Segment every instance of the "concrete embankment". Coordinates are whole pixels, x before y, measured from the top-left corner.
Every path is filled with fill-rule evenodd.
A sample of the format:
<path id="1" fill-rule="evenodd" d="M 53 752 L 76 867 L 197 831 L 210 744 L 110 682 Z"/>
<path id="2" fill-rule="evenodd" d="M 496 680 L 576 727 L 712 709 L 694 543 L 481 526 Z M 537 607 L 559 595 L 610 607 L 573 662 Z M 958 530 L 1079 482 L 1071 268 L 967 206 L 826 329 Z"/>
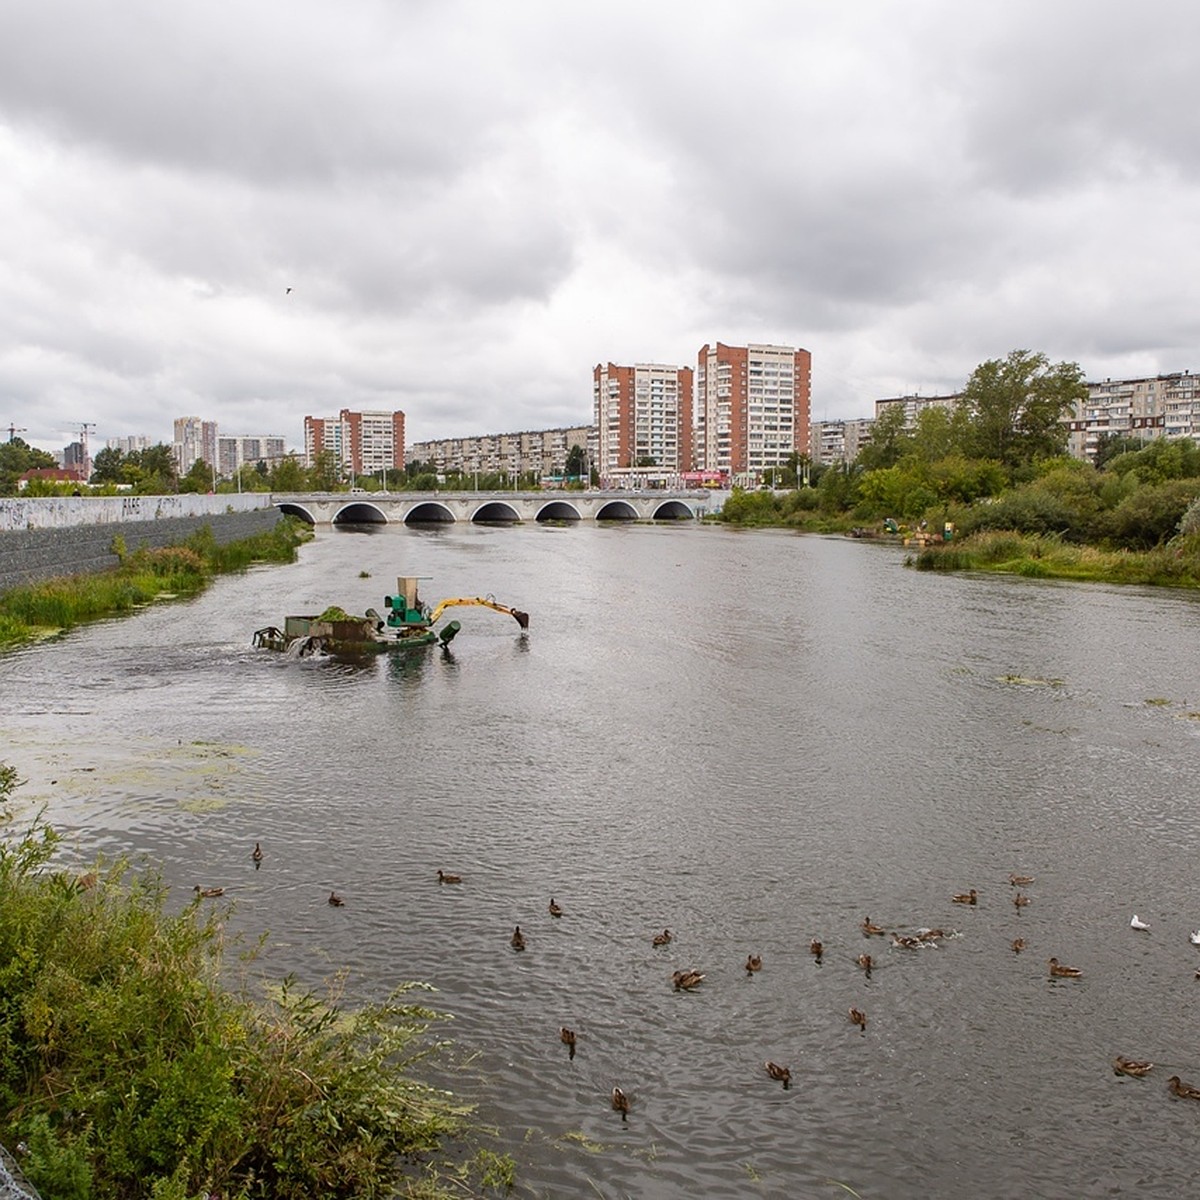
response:
<path id="1" fill-rule="evenodd" d="M 271 530 L 279 518 L 268 494 L 209 496 L 58 497 L 31 499 L 0 498 L 0 591 L 49 578 L 98 572 L 116 567 L 120 563 L 113 546 L 119 536 L 127 552 L 178 543 L 207 525 L 220 545 Z"/>

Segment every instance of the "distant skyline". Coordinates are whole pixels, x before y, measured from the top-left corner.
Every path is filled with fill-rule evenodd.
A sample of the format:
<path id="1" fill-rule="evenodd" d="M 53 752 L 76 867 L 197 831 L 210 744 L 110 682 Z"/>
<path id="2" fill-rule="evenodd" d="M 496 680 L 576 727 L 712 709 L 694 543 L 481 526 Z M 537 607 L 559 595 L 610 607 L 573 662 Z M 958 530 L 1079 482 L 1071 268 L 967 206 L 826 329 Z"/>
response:
<path id="1" fill-rule="evenodd" d="M 865 417 L 882 396 L 956 392 L 979 362 L 1023 347 L 1079 363 L 1089 380 L 1200 369 L 1200 148 L 1192 50 L 1200 37 L 1200 7 L 1185 0 L 1130 6 L 1107 0 L 967 6 L 959 0 L 745 1 L 739 4 L 530 2 L 248 0 L 233 10 L 189 0 L 99 7 L 78 0 L 16 5 L 0 19 L 0 427 L 50 451 L 71 443 L 87 420 L 92 448 L 130 434 L 169 442 L 175 417 L 199 414 L 231 434 L 277 434 L 302 447 L 304 415 L 403 409 L 409 441 L 590 423 L 592 367 L 601 362 L 692 365 L 702 344 L 764 342 L 803 347 L 813 354 L 812 420 Z"/>

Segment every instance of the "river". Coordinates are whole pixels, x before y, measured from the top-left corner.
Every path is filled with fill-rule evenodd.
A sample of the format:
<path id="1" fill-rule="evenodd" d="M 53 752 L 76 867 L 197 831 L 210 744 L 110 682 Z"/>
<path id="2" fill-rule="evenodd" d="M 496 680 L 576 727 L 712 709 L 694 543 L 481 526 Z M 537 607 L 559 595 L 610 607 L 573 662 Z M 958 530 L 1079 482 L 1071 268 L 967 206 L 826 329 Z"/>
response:
<path id="1" fill-rule="evenodd" d="M 452 1043 L 435 1076 L 477 1106 L 518 1162 L 521 1197 L 1176 1197 L 1193 1192 L 1200 1104 L 1170 1098 L 1167 1075 L 1200 1085 L 1195 1029 L 1200 951 L 1187 937 L 1200 923 L 1195 786 L 1200 710 L 1194 655 L 1200 600 L 1184 593 L 906 571 L 901 549 L 831 538 L 681 525 L 458 527 L 319 533 L 294 564 L 223 579 L 195 600 L 165 604 L 0 658 L 0 754 L 28 780 L 18 797 L 67 832 L 66 855 L 79 862 L 127 854 L 158 866 L 184 902 L 194 884 L 226 886 L 237 930 L 270 934 L 259 968 L 316 982 L 348 968 L 350 995 L 379 998 L 404 979 L 433 983 Z M 356 667 L 250 649 L 251 631 L 293 613 L 378 607 L 400 573 L 425 576 L 424 599 L 489 594 L 532 615 L 527 636 L 507 616 L 467 607 L 450 655 L 432 649 Z M 957 935 L 916 951 L 859 932 L 865 915 L 892 931 L 938 926 Z M 1109 1063 L 1117 1053 L 1160 1064 L 1143 1080 L 1115 1076 Z M 675 992 L 670 975 L 682 967 L 706 973 L 695 992 Z M 1034 875 L 1027 908 L 1014 907 L 1010 872 Z M 614 1083 L 633 1097 L 627 1122 L 609 1107 Z M 1049 956 L 1082 969 L 1080 979 L 1050 979 Z M 766 1077 L 767 1058 L 791 1067 L 790 1089 Z M 574 1060 L 558 1038 L 562 1024 L 578 1031 Z M 464 875 L 462 885 L 438 886 L 438 868 Z M 508 944 L 518 922 L 529 942 L 522 954 Z M 865 1031 L 847 1020 L 851 1005 L 868 1014 Z M 951 902 L 974 887 L 977 906 Z"/>

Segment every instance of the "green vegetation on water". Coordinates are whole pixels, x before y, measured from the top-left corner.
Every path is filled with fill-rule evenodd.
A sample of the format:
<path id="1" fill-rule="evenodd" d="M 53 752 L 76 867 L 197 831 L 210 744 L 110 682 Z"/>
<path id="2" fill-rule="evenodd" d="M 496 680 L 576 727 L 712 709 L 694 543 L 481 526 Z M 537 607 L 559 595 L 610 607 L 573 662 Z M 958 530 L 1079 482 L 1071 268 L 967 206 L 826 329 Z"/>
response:
<path id="1" fill-rule="evenodd" d="M 7 828 L 0 831 L 0 1143 L 17 1152 L 21 1169 L 48 1200 L 311 1200 L 315 1197 L 463 1197 L 476 1186 L 505 1191 L 512 1185 L 513 1160 L 485 1149 L 459 1167 L 436 1161 L 438 1153 L 461 1151 L 465 1112 L 446 1094 L 413 1079 L 410 1068 L 433 1049 L 429 1027 L 440 1015 L 412 999 L 413 984 L 401 988 L 382 1003 L 355 1008 L 284 982 L 259 1001 L 223 983 L 224 913 L 197 898 L 173 914 L 167 889 L 155 875 L 118 863 L 80 875 L 53 866 L 59 835 L 39 821 L 20 831 L 13 829 L 9 801 L 17 782 L 14 768 L 0 762 L 0 805 Z"/>
<path id="2" fill-rule="evenodd" d="M 297 546 L 312 537 L 311 528 L 294 518 L 283 517 L 271 531 L 220 546 L 207 526 L 175 546 L 140 550 L 128 555 L 119 532 L 113 539 L 113 551 L 121 561 L 114 571 L 55 579 L 17 587 L 0 594 L 0 648 L 31 641 L 44 634 L 67 630 L 83 622 L 130 611 L 159 599 L 196 595 L 217 575 L 241 570 L 260 562 L 284 563 L 294 561 Z"/>
<path id="3" fill-rule="evenodd" d="M 782 491 L 734 492 L 719 517 L 723 522 L 747 526 L 777 526 L 809 531 L 909 532 L 933 543 L 908 559 L 919 570 L 975 569 L 1042 577 L 1186 587 L 1200 587 L 1200 447 L 1189 440 L 1102 439 L 1093 463 L 1066 457 L 1067 419 L 1087 390 L 1077 364 L 1051 364 L 1044 355 L 1014 350 L 1004 359 L 981 363 L 964 387 L 961 402 L 953 409 L 930 407 L 919 413 L 915 426 L 906 425 L 902 406 L 895 406 L 874 422 L 870 442 L 853 462 L 818 466 L 799 456 L 781 475 L 802 485 Z M 949 527 L 952 537 L 943 545 L 942 532 Z"/>

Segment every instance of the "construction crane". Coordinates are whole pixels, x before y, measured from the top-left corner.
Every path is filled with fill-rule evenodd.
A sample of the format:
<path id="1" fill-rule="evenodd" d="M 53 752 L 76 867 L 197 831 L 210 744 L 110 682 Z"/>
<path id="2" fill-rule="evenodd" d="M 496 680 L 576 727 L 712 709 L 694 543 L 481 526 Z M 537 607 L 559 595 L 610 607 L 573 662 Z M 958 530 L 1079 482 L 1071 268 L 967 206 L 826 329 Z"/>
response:
<path id="1" fill-rule="evenodd" d="M 8 426 L 9 439 L 10 443 L 14 440 L 17 433 L 25 432 L 28 430 L 24 427 L 16 427 L 13 423 Z"/>

